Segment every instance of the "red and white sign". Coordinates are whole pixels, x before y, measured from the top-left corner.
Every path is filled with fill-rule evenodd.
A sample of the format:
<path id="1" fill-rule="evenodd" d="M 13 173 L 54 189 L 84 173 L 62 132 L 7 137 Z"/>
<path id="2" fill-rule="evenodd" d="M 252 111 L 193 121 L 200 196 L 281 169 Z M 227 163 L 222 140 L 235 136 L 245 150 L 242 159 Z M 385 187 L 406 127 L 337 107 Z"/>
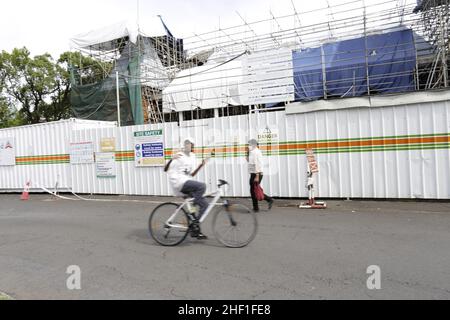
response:
<path id="1" fill-rule="evenodd" d="M 307 159 L 310 172 L 314 173 L 318 173 L 319 171 L 317 162 L 314 154 L 312 149 L 306 149 L 305 151 Z"/>

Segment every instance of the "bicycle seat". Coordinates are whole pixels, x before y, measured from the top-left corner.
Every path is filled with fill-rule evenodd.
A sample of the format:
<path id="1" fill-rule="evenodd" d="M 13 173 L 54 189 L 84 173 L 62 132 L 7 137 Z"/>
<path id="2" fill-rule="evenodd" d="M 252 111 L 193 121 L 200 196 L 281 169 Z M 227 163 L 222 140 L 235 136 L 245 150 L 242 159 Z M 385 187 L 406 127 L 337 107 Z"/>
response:
<path id="1" fill-rule="evenodd" d="M 226 182 L 228 181 L 222 180 L 220 178 L 218 187 L 220 187 L 224 185 L 228 185 L 230 183 Z"/>

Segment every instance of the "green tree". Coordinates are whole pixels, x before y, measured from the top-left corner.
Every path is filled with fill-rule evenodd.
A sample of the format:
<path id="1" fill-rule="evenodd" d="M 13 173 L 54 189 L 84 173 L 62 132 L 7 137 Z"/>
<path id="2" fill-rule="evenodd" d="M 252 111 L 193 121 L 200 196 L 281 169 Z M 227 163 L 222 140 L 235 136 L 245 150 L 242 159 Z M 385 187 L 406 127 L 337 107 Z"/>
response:
<path id="1" fill-rule="evenodd" d="M 25 48 L 20 49 L 15 49 L 10 53 L 3 51 L 0 58 L 0 69 L 1 77 L 4 82 L 4 89 L 11 98 L 20 105 L 20 110 L 29 124 L 41 122 L 45 109 L 51 100 L 52 96 L 56 91 L 56 83 L 57 73 L 56 66 L 49 54 L 40 55 L 33 58 L 30 56 L 30 52 Z"/>
<path id="2" fill-rule="evenodd" d="M 2 98 L 0 96 L 0 128 L 4 128 L 9 126 L 9 124 L 11 117 L 11 112 L 8 106 Z"/>
<path id="3" fill-rule="evenodd" d="M 5 98 L 0 96 L 0 128 L 4 128 L 22 125 L 23 124 L 25 123 L 25 120 L 21 114 L 14 108 L 10 106 Z"/>
<path id="4" fill-rule="evenodd" d="M 66 75 L 69 79 L 71 76 L 71 82 L 80 85 L 86 84 L 95 83 L 102 80 L 108 76 L 111 72 L 113 68 L 113 63 L 101 61 L 87 56 L 82 55 L 80 52 L 64 52 L 60 57 L 58 61 L 59 65 L 67 72 Z"/>
<path id="5" fill-rule="evenodd" d="M 20 125 L 20 118 L 17 111 L 13 108 L 10 105 L 7 98 L 4 94 L 4 78 L 0 72 L 0 128 L 5 128 L 16 125 Z"/>
<path id="6" fill-rule="evenodd" d="M 113 64 L 108 62 L 102 62 L 92 58 L 84 56 L 78 52 L 64 52 L 56 62 L 49 54 L 31 57 L 30 52 L 25 48 L 15 49 L 10 53 L 3 51 L 0 54 L 0 120 L 3 127 L 12 125 L 31 124 L 47 121 L 55 121 L 72 117 L 70 103 L 71 83 L 84 84 L 97 82 L 103 79 L 111 72 Z M 18 106 L 18 112 L 12 106 Z"/>

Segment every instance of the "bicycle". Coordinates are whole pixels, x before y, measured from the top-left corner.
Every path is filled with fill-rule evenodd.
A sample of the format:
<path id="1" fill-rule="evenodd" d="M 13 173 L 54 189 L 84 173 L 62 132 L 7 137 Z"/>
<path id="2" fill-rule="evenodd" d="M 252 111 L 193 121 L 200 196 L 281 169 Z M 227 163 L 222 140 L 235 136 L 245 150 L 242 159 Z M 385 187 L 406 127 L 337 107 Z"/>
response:
<path id="1" fill-rule="evenodd" d="M 183 242 L 191 231 L 195 217 L 194 212 L 193 198 L 187 197 L 183 197 L 184 201 L 181 205 L 171 202 L 164 203 L 155 208 L 151 214 L 149 220 L 149 231 L 152 238 L 158 243 L 164 246 L 175 246 Z M 256 236 L 258 224 L 256 214 L 244 205 L 238 204 L 231 204 L 228 200 L 224 200 L 220 208 L 216 211 L 212 221 L 214 234 L 217 240 L 225 246 L 233 248 L 239 248 L 247 246 Z M 221 198 L 224 186 L 229 185 L 227 181 L 219 180 L 218 189 L 205 197 L 214 197 L 198 223 L 202 224 Z M 230 234 L 231 239 L 227 238 Z"/>

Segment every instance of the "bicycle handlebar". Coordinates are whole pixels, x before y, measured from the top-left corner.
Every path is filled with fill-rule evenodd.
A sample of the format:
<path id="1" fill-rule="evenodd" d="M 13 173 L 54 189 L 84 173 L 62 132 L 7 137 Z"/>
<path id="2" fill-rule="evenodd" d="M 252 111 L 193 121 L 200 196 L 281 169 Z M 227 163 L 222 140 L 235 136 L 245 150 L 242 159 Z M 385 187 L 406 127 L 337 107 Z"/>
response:
<path id="1" fill-rule="evenodd" d="M 230 184 L 226 181 L 221 179 L 219 179 L 219 183 L 218 186 L 219 188 L 225 185 L 229 185 Z"/>

